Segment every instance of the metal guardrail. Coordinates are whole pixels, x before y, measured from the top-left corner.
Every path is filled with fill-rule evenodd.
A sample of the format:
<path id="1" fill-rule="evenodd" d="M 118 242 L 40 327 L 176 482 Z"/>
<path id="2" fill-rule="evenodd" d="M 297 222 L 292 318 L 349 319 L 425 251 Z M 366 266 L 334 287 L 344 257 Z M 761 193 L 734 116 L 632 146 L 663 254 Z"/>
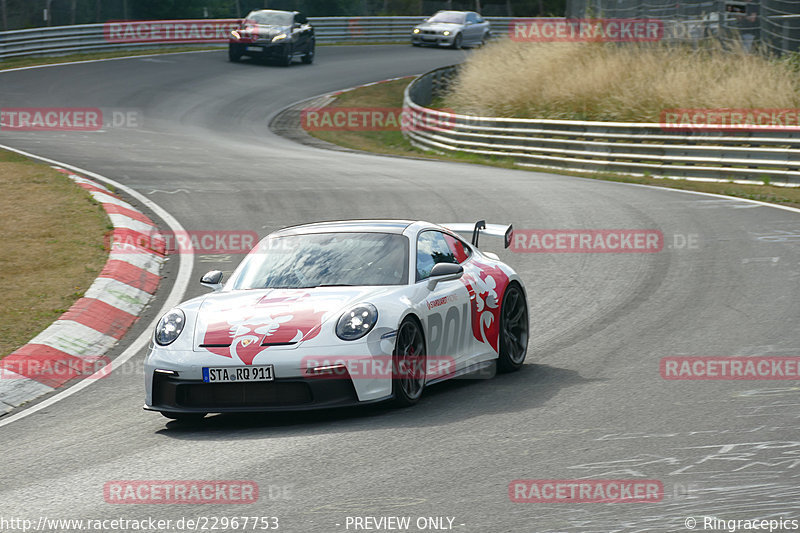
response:
<path id="1" fill-rule="evenodd" d="M 114 42 L 108 39 L 106 34 L 107 24 L 89 24 L 0 32 L 0 60 L 17 57 L 148 48 L 171 47 L 183 45 L 195 45 L 199 43 L 183 40 L 175 40 L 159 42 Z M 310 17 L 309 20 L 314 27 L 318 43 L 403 43 L 410 42 L 411 29 L 425 18 L 419 17 Z M 505 17 L 486 17 L 491 22 L 494 35 L 507 35 L 509 23 L 514 19 Z M 200 22 L 235 25 L 240 19 L 208 19 Z M 148 21 L 153 24 L 178 24 L 189 21 Z M 220 40 L 206 45 L 219 46 L 227 41 Z"/>
<path id="2" fill-rule="evenodd" d="M 601 122 L 483 117 L 456 114 L 428 108 L 434 98 L 441 94 L 455 74 L 457 65 L 434 70 L 419 77 L 407 87 L 404 97 L 404 134 L 416 147 L 441 152 L 462 152 L 512 158 L 520 166 L 587 172 L 613 172 L 631 175 L 724 181 L 730 180 L 800 187 L 800 132 L 772 131 L 721 133 L 705 131 L 669 132 L 656 123 Z"/>

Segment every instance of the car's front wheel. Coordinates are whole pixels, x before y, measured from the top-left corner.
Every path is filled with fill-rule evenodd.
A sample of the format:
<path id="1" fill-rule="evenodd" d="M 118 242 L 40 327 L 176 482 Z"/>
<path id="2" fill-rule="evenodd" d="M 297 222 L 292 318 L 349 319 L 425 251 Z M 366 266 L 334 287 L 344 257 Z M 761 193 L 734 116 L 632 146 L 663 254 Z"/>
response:
<path id="1" fill-rule="evenodd" d="M 309 64 L 313 63 L 314 58 L 315 54 L 315 42 L 316 41 L 312 40 L 309 45 L 307 52 L 302 57 L 302 62 L 305 64 Z"/>
<path id="2" fill-rule="evenodd" d="M 392 384 L 394 400 L 394 404 L 398 406 L 409 406 L 417 403 L 423 392 L 425 384 L 425 374 L 427 358 L 425 352 L 425 344 L 421 326 L 416 319 L 409 317 L 402 322 L 397 332 L 395 349 L 393 359 L 393 380 Z"/>
<path id="3" fill-rule="evenodd" d="M 229 48 L 228 53 L 229 61 L 234 62 L 239 62 L 243 54 L 244 50 L 242 46 L 235 44 L 229 44 Z"/>
<path id="4" fill-rule="evenodd" d="M 498 370 L 502 372 L 509 372 L 518 370 L 522 366 L 526 356 L 527 350 L 529 328 L 527 303 L 521 287 L 516 283 L 512 282 L 506 289 L 502 299 L 500 322 Z"/>
<path id="5" fill-rule="evenodd" d="M 463 37 L 461 33 L 458 33 L 454 38 L 452 45 L 452 48 L 456 49 L 460 49 L 462 47 L 463 41 Z"/>
<path id="6" fill-rule="evenodd" d="M 167 411 L 161 411 L 161 414 L 165 417 L 176 421 L 183 422 L 198 421 L 202 419 L 206 416 L 206 413 L 186 413 Z"/>

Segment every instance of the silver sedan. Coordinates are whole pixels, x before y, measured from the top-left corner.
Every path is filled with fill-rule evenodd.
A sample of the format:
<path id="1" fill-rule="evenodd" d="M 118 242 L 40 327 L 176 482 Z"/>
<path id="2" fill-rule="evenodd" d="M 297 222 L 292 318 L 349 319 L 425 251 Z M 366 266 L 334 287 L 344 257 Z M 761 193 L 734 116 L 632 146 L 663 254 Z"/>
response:
<path id="1" fill-rule="evenodd" d="M 417 46 L 424 45 L 443 46 L 457 48 L 464 46 L 479 46 L 485 43 L 491 36 L 490 23 L 484 19 L 478 13 L 470 11 L 440 11 L 421 24 L 415 27 L 412 32 L 412 45 Z"/>

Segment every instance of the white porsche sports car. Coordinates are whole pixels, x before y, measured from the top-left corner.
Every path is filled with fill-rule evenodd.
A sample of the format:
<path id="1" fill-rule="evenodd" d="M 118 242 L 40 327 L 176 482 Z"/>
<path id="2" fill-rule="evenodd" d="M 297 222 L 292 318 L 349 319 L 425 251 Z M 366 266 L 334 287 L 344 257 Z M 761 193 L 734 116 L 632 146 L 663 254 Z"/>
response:
<path id="1" fill-rule="evenodd" d="M 418 221 L 382 220 L 355 220 L 317 223 L 286 228 L 268 235 L 253 249 L 224 284 L 220 270 L 207 273 L 200 281 L 215 292 L 187 301 L 165 314 L 157 325 L 145 363 L 146 409 L 160 412 L 168 418 L 199 418 L 208 413 L 312 409 L 344 406 L 392 400 L 400 406 L 416 403 L 426 386 L 458 376 L 495 368 L 505 372 L 520 369 L 526 357 L 529 326 L 525 286 L 516 272 L 491 253 L 476 248 L 481 234 L 503 237 L 507 248 L 511 241 L 512 226 L 478 224 L 434 224 Z M 456 233 L 472 233 L 471 244 Z"/>

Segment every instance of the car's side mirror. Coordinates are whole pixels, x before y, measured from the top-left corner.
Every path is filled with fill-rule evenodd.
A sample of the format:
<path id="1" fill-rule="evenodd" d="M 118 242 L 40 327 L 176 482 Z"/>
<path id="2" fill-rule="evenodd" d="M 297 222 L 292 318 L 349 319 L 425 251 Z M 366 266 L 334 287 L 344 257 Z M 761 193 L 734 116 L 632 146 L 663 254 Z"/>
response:
<path id="1" fill-rule="evenodd" d="M 432 268 L 427 285 L 429 290 L 433 290 L 439 282 L 455 280 L 461 278 L 464 272 L 463 268 L 460 264 L 448 263 L 438 263 Z"/>
<path id="2" fill-rule="evenodd" d="M 221 289 L 223 285 L 222 282 L 223 277 L 223 273 L 219 270 L 215 270 L 209 272 L 202 276 L 200 281 L 201 285 L 205 286 L 212 289 L 216 291 Z"/>

